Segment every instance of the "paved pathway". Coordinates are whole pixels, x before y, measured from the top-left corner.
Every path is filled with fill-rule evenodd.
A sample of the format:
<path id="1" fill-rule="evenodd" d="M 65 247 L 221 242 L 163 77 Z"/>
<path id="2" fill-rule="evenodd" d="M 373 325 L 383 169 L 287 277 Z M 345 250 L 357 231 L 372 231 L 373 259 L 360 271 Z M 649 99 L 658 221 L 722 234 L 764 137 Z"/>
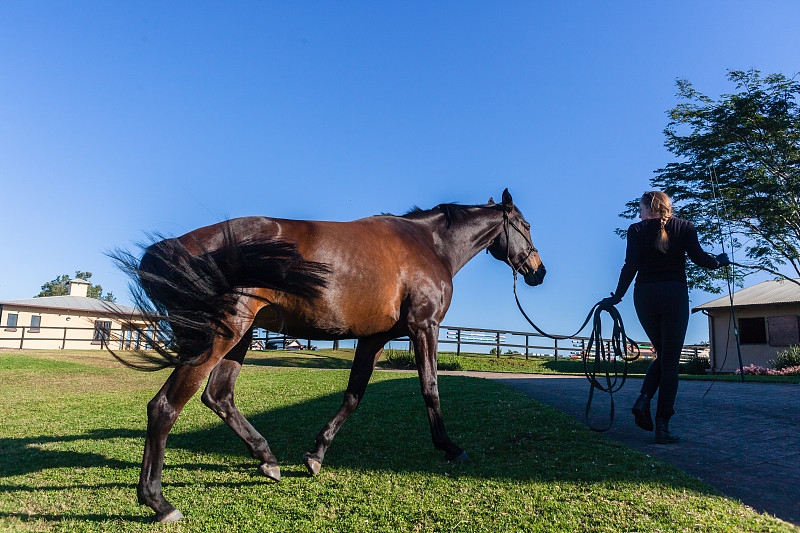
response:
<path id="1" fill-rule="evenodd" d="M 728 382 L 716 381 L 707 396 L 702 397 L 710 385 L 709 381 L 681 381 L 675 407 L 676 414 L 670 423 L 670 429 L 682 437 L 682 443 L 675 445 L 657 445 L 652 443 L 653 435 L 636 427 L 630 409 L 639 392 L 642 379 L 630 379 L 621 391 L 614 395 L 617 415 L 613 427 L 605 433 L 608 437 L 676 466 L 757 510 L 766 512 L 800 526 L 800 385 Z M 465 372 L 440 372 L 444 374 L 466 375 L 492 379 L 516 388 L 537 401 L 550 405 L 583 422 L 589 383 L 584 377 Z M 592 408 L 594 425 L 600 426 L 607 422 L 609 405 L 608 394 L 596 394 Z"/>

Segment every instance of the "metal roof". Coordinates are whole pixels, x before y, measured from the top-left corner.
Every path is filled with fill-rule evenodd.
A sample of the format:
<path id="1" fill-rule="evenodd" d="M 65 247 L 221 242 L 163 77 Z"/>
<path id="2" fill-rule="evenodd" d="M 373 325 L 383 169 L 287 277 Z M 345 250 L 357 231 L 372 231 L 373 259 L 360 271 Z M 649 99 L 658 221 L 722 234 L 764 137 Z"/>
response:
<path id="1" fill-rule="evenodd" d="M 22 307 L 29 307 L 55 309 L 61 309 L 65 310 L 104 313 L 117 313 L 129 315 L 134 314 L 140 314 L 138 310 L 132 307 L 126 306 L 89 297 L 71 296 L 58 296 L 40 297 L 7 301 L 0 301 L 0 305 L 8 305 Z"/>
<path id="2" fill-rule="evenodd" d="M 733 299 L 734 307 L 755 306 L 778 304 L 793 304 L 800 303 L 800 285 L 786 280 L 773 280 L 762 282 L 733 293 Z M 728 308 L 731 302 L 728 295 L 693 308 L 692 312 L 722 308 Z M 800 282 L 800 278 L 796 278 L 795 282 Z"/>

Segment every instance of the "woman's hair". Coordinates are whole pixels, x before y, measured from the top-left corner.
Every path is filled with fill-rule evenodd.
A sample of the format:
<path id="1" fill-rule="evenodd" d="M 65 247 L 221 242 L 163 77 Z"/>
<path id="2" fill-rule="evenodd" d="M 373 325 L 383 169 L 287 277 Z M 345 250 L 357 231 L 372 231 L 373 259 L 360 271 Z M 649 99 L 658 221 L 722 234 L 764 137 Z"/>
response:
<path id="1" fill-rule="evenodd" d="M 660 191 L 650 191 L 644 193 L 640 201 L 641 205 L 648 208 L 652 214 L 657 215 L 660 219 L 660 231 L 656 243 L 656 248 L 663 253 L 666 253 L 669 248 L 669 239 L 665 227 L 666 223 L 672 215 L 672 202 L 668 195 Z"/>

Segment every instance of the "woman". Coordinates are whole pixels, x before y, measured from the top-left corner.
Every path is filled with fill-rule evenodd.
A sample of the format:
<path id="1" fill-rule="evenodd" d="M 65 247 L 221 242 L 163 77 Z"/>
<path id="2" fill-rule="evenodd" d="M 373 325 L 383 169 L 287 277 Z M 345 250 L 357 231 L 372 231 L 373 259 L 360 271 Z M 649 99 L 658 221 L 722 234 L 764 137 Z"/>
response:
<path id="1" fill-rule="evenodd" d="M 725 253 L 715 257 L 703 251 L 699 243 L 696 228 L 688 221 L 673 217 L 670 197 L 658 190 L 644 193 L 640 201 L 641 221 L 628 228 L 626 257 L 616 291 L 602 302 L 604 306 L 620 303 L 635 275 L 634 304 L 638 317 L 658 356 L 649 366 L 640 394 L 632 409 L 636 424 L 647 431 L 653 431 L 653 423 L 650 412 L 650 400 L 659 390 L 655 423 L 655 442 L 660 444 L 677 443 L 681 439 L 669 431 L 668 422 L 674 412 L 673 408 L 678 386 L 679 361 L 687 330 L 689 314 L 688 291 L 686 277 L 686 255 L 699 266 L 712 269 L 731 264 Z"/>

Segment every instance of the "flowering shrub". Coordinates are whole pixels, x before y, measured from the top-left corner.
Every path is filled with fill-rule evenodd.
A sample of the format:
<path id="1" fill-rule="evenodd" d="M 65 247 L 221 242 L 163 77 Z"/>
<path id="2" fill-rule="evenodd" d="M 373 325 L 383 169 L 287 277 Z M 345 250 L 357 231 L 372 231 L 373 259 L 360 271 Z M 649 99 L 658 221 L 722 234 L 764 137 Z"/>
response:
<path id="1" fill-rule="evenodd" d="M 794 345 L 795 346 L 790 346 L 785 350 L 778 353 L 776 359 L 769 361 L 771 367 L 777 370 L 793 367 L 800 366 L 800 346 Z"/>
<path id="2" fill-rule="evenodd" d="M 800 375 L 800 366 L 789 367 L 778 370 L 768 368 L 752 364 L 743 368 L 745 375 L 766 375 L 777 376 Z M 734 373 L 740 374 L 739 368 Z"/>

